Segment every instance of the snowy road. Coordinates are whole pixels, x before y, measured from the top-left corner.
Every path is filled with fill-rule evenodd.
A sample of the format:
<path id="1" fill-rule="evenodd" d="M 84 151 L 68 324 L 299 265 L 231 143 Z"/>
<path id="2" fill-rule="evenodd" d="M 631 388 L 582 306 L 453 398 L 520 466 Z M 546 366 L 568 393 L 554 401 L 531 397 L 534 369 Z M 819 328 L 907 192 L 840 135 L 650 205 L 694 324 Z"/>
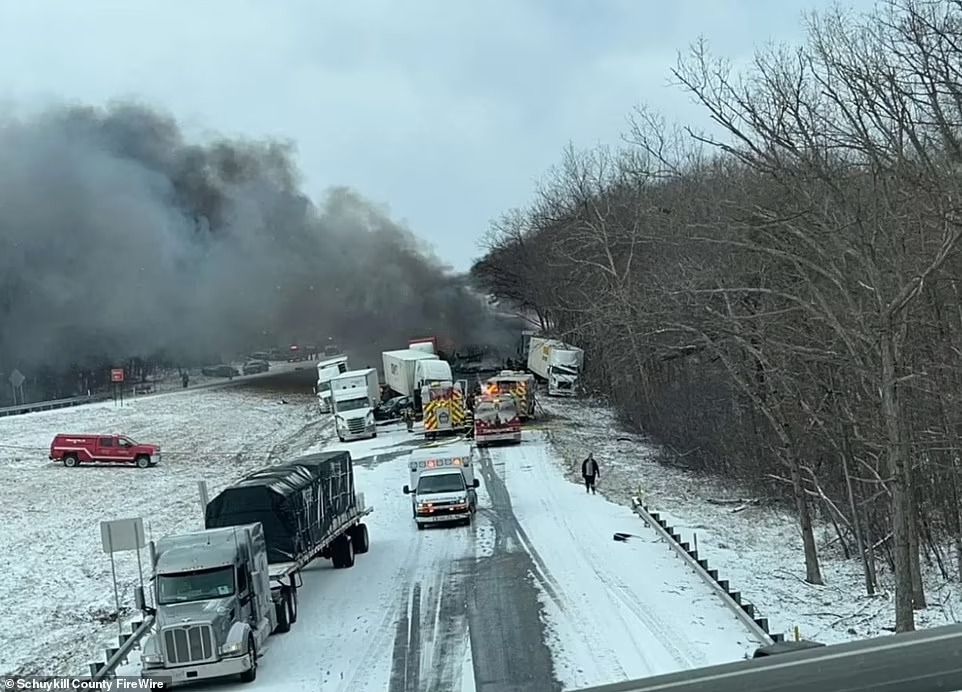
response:
<path id="1" fill-rule="evenodd" d="M 383 429 L 376 440 L 323 447 L 349 449 L 355 458 L 358 489 L 376 509 L 368 520 L 372 548 L 349 570 L 335 570 L 324 560 L 306 572 L 299 600 L 299 619 L 291 633 L 275 636 L 262 661 L 256 683 L 216 685 L 217 690 L 376 692 L 553 692 L 740 659 L 757 646 L 737 620 L 632 513 L 566 481 L 541 433 L 529 431 L 522 446 L 497 448 L 480 453 L 479 513 L 475 525 L 417 531 L 411 519 L 410 500 L 400 492 L 408 478 L 403 456 L 421 442 L 398 426 Z M 612 541 L 615 530 L 640 535 L 626 544 Z"/>

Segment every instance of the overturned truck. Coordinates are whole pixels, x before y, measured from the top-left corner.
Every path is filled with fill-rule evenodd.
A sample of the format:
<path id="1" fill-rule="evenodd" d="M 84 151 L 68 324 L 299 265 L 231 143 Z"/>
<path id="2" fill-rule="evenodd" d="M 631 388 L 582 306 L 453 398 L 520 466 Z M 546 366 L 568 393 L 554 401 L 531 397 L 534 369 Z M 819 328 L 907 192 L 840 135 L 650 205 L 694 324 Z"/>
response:
<path id="1" fill-rule="evenodd" d="M 237 675 L 246 683 L 256 679 L 257 660 L 270 634 L 288 632 L 297 619 L 297 590 L 304 584 L 300 572 L 317 557 L 331 558 L 334 568 L 351 568 L 357 555 L 369 551 L 368 530 L 362 519 L 374 509 L 365 506 L 363 495 L 355 492 L 352 458 L 347 451 L 314 454 L 252 473 L 218 494 L 205 507 L 205 531 L 165 537 L 150 547 L 153 576 L 153 606 L 148 608 L 139 593 L 139 605 L 156 616 L 154 630 L 143 643 L 142 677 L 168 679 L 173 685 Z"/>

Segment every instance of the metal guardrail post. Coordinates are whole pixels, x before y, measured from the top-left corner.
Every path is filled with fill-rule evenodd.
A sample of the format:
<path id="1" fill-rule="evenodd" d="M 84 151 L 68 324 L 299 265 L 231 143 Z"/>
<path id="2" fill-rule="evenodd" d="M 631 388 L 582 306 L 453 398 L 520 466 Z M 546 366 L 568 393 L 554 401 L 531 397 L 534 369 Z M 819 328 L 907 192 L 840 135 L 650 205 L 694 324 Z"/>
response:
<path id="1" fill-rule="evenodd" d="M 680 534 L 676 533 L 657 512 L 649 511 L 637 497 L 632 497 L 633 510 L 643 520 L 688 564 L 748 629 L 756 637 L 764 644 L 771 644 L 784 639 L 783 634 L 770 634 L 768 619 L 759 616 L 754 605 L 743 600 L 740 593 L 731 589 L 728 581 L 719 579 L 717 570 L 709 568 L 707 560 L 698 558 L 698 551 L 682 540 Z"/>
<path id="2" fill-rule="evenodd" d="M 100 681 L 114 677 L 116 668 L 128 657 L 130 653 L 149 631 L 154 621 L 154 615 L 147 615 L 137 626 L 131 625 L 131 631 L 120 636 L 118 640 L 118 646 L 105 649 L 105 654 L 103 662 L 94 662 L 89 664 L 89 680 Z"/>

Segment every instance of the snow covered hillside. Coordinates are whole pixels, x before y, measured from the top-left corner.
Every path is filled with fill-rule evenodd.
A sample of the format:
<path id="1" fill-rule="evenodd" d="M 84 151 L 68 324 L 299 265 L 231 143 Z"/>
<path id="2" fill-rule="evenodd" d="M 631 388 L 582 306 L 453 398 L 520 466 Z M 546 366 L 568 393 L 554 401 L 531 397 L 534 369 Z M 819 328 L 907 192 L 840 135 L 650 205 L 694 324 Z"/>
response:
<path id="1" fill-rule="evenodd" d="M 580 462 L 592 450 L 602 467 L 598 491 L 615 502 L 630 506 L 630 495 L 639 494 L 688 540 L 696 535 L 699 553 L 768 617 L 773 632 L 784 632 L 789 638 L 797 625 L 803 638 L 836 643 L 886 634 L 895 623 L 891 592 L 871 598 L 865 595 L 861 566 L 856 559 L 843 560 L 831 527 L 820 526 L 817 537 L 825 586 L 806 584 L 802 543 L 796 518 L 787 513 L 755 504 L 738 488 L 725 487 L 720 483 L 656 463 L 656 450 L 648 440 L 625 431 L 608 407 L 541 396 L 540 403 L 553 419 L 544 426 L 553 446 L 566 461 L 568 478 L 580 479 Z M 916 613 L 918 628 L 955 623 L 962 612 L 962 597 L 957 586 L 946 584 L 929 574 L 930 608 Z"/>
<path id="2" fill-rule="evenodd" d="M 368 520 L 372 548 L 349 570 L 335 570 L 323 559 L 307 570 L 299 597 L 299 619 L 290 633 L 273 636 L 254 684 L 227 684 L 225 688 L 284 692 L 295 689 L 318 689 L 327 692 L 382 692 L 386 690 L 453 692 L 480 689 L 523 689 L 529 692 L 569 689 L 740 659 L 758 646 L 735 618 L 680 561 L 629 511 L 564 480 L 561 469 L 541 433 L 531 432 L 521 446 L 496 448 L 477 454 L 481 478 L 478 515 L 472 527 L 440 527 L 418 532 L 411 517 L 411 500 L 400 491 L 409 478 L 404 456 L 424 442 L 399 426 L 386 426 L 373 441 L 319 445 L 318 449 L 348 449 L 356 462 L 357 488 L 376 509 Z M 612 541 L 614 531 L 628 531 L 642 536 L 626 544 Z M 137 674 L 135 656 L 121 674 Z"/>
<path id="3" fill-rule="evenodd" d="M 120 408 L 111 402 L 0 419 L 0 500 L 4 520 L 0 528 L 0 553 L 8 558 L 0 577 L 0 630 L 6 643 L 0 650 L 0 676 L 13 673 L 74 674 L 85 671 L 88 661 L 99 656 L 100 643 L 117 630 L 111 619 L 114 607 L 109 558 L 102 551 L 99 521 L 142 516 L 152 537 L 203 526 L 196 481 L 207 480 L 212 494 L 241 475 L 267 463 L 274 456 L 299 452 L 329 435 L 328 427 L 318 416 L 313 395 L 280 395 L 263 386 L 256 390 L 239 385 L 187 391 L 133 399 Z M 84 467 L 69 469 L 48 460 L 49 443 L 57 432 L 125 433 L 140 441 L 161 444 L 164 456 L 162 464 L 152 469 Z M 122 606 L 132 607 L 132 589 L 138 582 L 135 553 L 117 554 L 117 568 Z"/>

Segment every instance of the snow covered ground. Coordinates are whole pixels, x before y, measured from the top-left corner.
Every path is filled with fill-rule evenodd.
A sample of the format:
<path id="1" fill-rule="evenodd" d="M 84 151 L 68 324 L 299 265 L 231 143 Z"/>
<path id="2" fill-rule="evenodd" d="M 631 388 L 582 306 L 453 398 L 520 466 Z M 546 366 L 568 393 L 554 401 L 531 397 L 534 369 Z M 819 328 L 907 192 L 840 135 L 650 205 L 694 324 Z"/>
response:
<path id="1" fill-rule="evenodd" d="M 320 445 L 317 449 L 349 449 L 356 462 L 357 488 L 376 509 L 368 520 L 372 548 L 349 570 L 335 570 L 324 560 L 307 571 L 299 598 L 299 618 L 291 633 L 275 636 L 263 659 L 256 682 L 242 688 L 256 690 L 316 689 L 325 692 L 451 692 L 492 689 L 561 690 L 740 659 L 758 645 L 685 565 L 664 548 L 631 512 L 566 481 L 540 432 L 531 433 L 522 446 L 495 448 L 478 454 L 482 483 L 475 525 L 417 531 L 411 519 L 410 499 L 400 492 L 409 477 L 403 457 L 422 442 L 399 426 L 387 426 L 374 441 Z M 614 531 L 629 531 L 642 536 L 626 544 L 612 541 Z M 136 656 L 120 673 L 137 674 Z M 216 689 L 235 689 L 231 683 Z"/>
<path id="2" fill-rule="evenodd" d="M 212 494 L 243 474 L 266 463 L 272 454 L 303 450 L 330 433 L 319 417 L 313 395 L 282 394 L 287 403 L 263 388 L 253 391 L 237 386 L 183 391 L 132 399 L 121 408 L 111 402 L 0 419 L 0 500 L 4 520 L 0 529 L 0 553 L 8 557 L 0 576 L 0 633 L 5 644 L 0 648 L 0 674 L 74 674 L 85 671 L 88 661 L 100 655 L 99 644 L 116 631 L 110 561 L 102 551 L 99 521 L 142 516 L 151 538 L 203 525 L 196 481 L 206 480 Z M 47 460 L 50 441 L 57 432 L 121 432 L 141 441 L 160 443 L 165 457 L 161 465 L 152 469 L 79 467 L 71 470 Z M 132 589 L 138 582 L 136 554 L 120 553 L 116 558 L 121 604 L 132 606 Z"/>
<path id="3" fill-rule="evenodd" d="M 640 494 L 651 508 L 656 510 L 689 541 L 696 537 L 699 553 L 770 620 L 772 631 L 785 633 L 789 638 L 797 625 L 802 637 L 831 644 L 886 634 L 895 623 L 891 592 L 867 598 L 860 563 L 854 559 L 845 561 L 833 540 L 836 536 L 829 526 L 819 527 L 817 537 L 825 586 L 813 586 L 804 582 L 805 572 L 801 538 L 796 519 L 789 513 L 738 501 L 748 497 L 745 491 L 655 462 L 656 449 L 645 438 L 626 432 L 607 407 L 577 401 L 542 397 L 539 402 L 553 418 L 543 426 L 559 456 L 565 460 L 568 479 L 580 480 L 580 465 L 589 451 L 593 451 L 601 467 L 600 494 L 629 507 L 631 495 Z M 955 623 L 962 612 L 962 596 L 957 585 L 949 585 L 929 576 L 930 608 L 916 613 L 919 628 Z"/>
<path id="4" fill-rule="evenodd" d="M 534 432 L 520 449 L 501 448 L 491 452 L 510 492 L 515 515 L 526 534 L 526 550 L 537 554 L 547 573 L 540 576 L 551 633 L 551 644 L 559 677 L 569 689 L 645 677 L 739 660 L 759 646 L 736 617 L 672 551 L 668 550 L 631 510 L 609 502 L 564 479 L 550 448 L 540 440 L 544 433 Z M 625 543 L 613 541 L 614 532 L 626 532 L 640 536 Z"/>
<path id="5" fill-rule="evenodd" d="M 523 445 L 485 450 L 476 455 L 480 476 L 479 511 L 473 526 L 415 530 L 409 500 L 400 490 L 409 479 L 403 456 L 424 442 L 397 423 L 380 428 L 377 439 L 347 444 L 334 442 L 329 424 L 317 414 L 313 397 L 257 391 L 239 386 L 144 397 L 122 408 L 101 404 L 0 420 L 0 497 L 7 521 L 0 531 L 0 550 L 15 559 L 0 578 L 0 632 L 8 643 L 0 649 L 0 673 L 78 674 L 115 630 L 109 559 L 101 550 L 98 521 L 143 515 L 152 537 L 202 526 L 196 481 L 206 480 L 212 495 L 244 473 L 276 460 L 319 449 L 349 449 L 355 460 L 358 489 L 375 509 L 368 521 L 372 548 L 349 570 L 336 570 L 322 560 L 305 572 L 297 623 L 290 633 L 273 637 L 255 682 L 244 689 L 399 692 L 523 689 L 529 692 L 553 692 L 740 659 L 758 645 L 704 585 L 631 512 L 564 479 L 567 462 L 550 448 L 546 432 L 527 430 Z M 55 432 L 120 431 L 164 447 L 164 463 L 155 469 L 63 468 L 46 460 L 49 441 Z M 138 578 L 134 555 L 117 556 L 122 601 L 128 607 Z M 638 535 L 626 544 L 611 540 L 616 530 Z M 136 653 L 119 674 L 137 674 Z"/>

